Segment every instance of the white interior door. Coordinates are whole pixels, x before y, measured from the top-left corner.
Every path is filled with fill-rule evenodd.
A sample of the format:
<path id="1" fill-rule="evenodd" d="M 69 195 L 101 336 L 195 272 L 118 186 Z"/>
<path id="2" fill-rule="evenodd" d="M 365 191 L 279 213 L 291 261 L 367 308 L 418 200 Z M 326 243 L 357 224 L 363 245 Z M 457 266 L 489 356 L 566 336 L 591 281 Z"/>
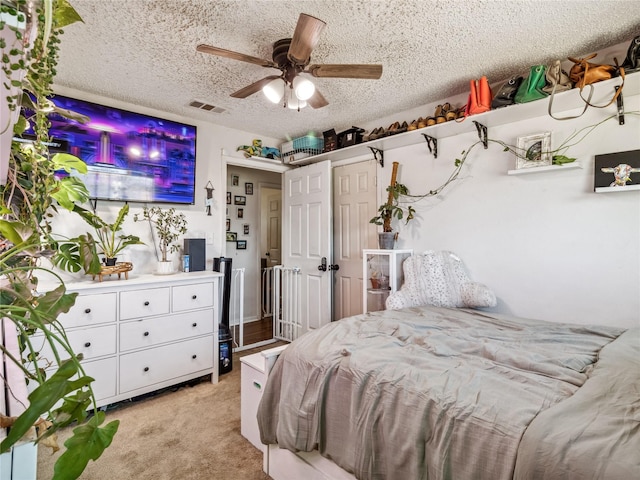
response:
<path id="1" fill-rule="evenodd" d="M 329 267 L 332 263 L 331 182 L 331 166 L 328 160 L 288 171 L 284 173 L 282 254 L 284 267 L 299 267 L 301 277 L 299 295 L 301 315 L 300 324 L 301 334 L 331 322 L 331 281 L 332 273 Z M 327 267 L 326 272 L 317 268 L 323 264 L 323 258 Z M 283 292 L 283 303 L 290 301 Z"/>
<path id="2" fill-rule="evenodd" d="M 333 168 L 333 202 L 334 260 L 340 269 L 335 272 L 334 285 L 334 320 L 362 313 L 362 293 L 363 289 L 362 268 L 362 249 L 377 248 L 377 226 L 368 222 L 375 214 L 377 209 L 376 174 L 376 160 L 352 164 Z"/>

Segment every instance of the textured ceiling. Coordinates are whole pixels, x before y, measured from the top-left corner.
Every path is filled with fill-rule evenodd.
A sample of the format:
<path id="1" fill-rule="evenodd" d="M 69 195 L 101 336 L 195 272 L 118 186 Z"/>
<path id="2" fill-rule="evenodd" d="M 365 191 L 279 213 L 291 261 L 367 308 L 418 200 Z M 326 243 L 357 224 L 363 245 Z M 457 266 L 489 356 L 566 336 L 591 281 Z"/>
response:
<path id="1" fill-rule="evenodd" d="M 296 137 L 312 130 L 320 132 L 333 127 L 338 131 L 466 92 L 469 80 L 486 74 L 491 83 L 528 70 L 530 65 L 593 52 L 631 39 L 640 32 L 640 0 L 550 0 L 392 0 L 318 0 L 312 1 L 270 0 L 70 0 L 85 22 L 68 27 L 63 35 L 56 85 L 274 138 Z M 384 71 L 380 80 L 320 78 L 312 80 L 330 104 L 322 109 L 307 108 L 297 112 L 271 103 L 259 92 L 245 99 L 230 98 L 231 93 L 279 70 L 196 52 L 196 44 L 203 43 L 270 60 L 272 42 L 292 35 L 300 12 L 315 16 L 328 23 L 311 58 L 311 63 L 381 63 Z M 226 109 L 223 113 L 203 112 L 187 105 L 195 99 Z"/>

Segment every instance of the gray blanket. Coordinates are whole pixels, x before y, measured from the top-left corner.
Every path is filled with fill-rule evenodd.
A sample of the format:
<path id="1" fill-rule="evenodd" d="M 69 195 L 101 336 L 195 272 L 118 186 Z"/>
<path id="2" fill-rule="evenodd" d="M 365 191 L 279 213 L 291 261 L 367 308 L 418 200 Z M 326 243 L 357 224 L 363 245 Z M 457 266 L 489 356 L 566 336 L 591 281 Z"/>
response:
<path id="1" fill-rule="evenodd" d="M 378 312 L 344 319 L 304 335 L 285 349 L 270 374 L 258 412 L 261 440 L 294 451 L 309 451 L 315 449 L 360 479 L 456 479 L 496 480 L 513 478 L 520 441 L 528 426 L 538 414 L 572 396 L 586 381 L 602 347 L 616 339 L 625 330 L 611 327 L 589 327 L 510 318 L 476 311 L 417 306 L 406 310 Z M 545 478 L 525 474 L 520 478 Z"/>

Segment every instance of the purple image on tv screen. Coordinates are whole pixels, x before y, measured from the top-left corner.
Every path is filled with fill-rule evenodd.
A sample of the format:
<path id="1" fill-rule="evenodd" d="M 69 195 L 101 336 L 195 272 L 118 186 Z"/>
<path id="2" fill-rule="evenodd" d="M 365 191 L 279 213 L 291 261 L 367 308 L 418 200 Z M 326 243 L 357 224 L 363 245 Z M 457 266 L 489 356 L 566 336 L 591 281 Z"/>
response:
<path id="1" fill-rule="evenodd" d="M 49 116 L 51 123 L 49 134 L 53 141 L 60 140 L 68 146 L 67 151 L 83 160 L 88 165 L 88 174 L 79 176 L 88 188 L 92 198 L 123 201 L 194 204 L 196 155 L 196 127 L 194 126 L 57 95 L 51 99 L 58 107 L 85 115 L 90 119 L 88 123 L 81 123 L 54 113 Z"/>

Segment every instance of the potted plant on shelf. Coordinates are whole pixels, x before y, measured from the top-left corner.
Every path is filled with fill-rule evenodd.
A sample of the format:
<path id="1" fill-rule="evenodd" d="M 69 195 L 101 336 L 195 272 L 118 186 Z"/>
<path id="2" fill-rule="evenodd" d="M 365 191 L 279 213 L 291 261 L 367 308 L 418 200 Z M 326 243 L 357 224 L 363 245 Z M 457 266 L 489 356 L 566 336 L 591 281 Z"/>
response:
<path id="1" fill-rule="evenodd" d="M 55 434 L 58 430 L 75 423 L 73 433 L 65 443 L 66 450 L 56 461 L 53 479 L 79 477 L 89 460 L 96 460 L 110 444 L 118 428 L 118 420 L 104 425 L 106 413 L 98 411 L 91 384 L 94 380 L 86 375 L 79 355 L 75 354 L 58 316 L 73 307 L 77 293 L 67 293 L 64 282 L 46 260 L 68 271 L 76 272 L 84 268 L 87 273 L 97 273 L 99 267 L 84 254 L 80 245 L 71 240 L 59 241 L 50 219 L 61 209 L 73 210 L 74 206 L 90 199 L 83 182 L 72 176 L 59 178 L 54 173 L 60 170 L 86 172 L 86 165 L 74 156 L 66 154 L 50 155 L 48 149 L 48 115 L 54 107 L 49 99 L 58 56 L 62 28 L 82 19 L 66 0 L 31 2 L 24 0 L 0 0 L 0 30 L 2 41 L 2 72 L 8 76 L 0 84 L 0 96 L 3 137 L 0 153 L 0 302 L 0 310 L 5 336 L 0 348 L 4 363 L 18 369 L 17 383 L 29 383 L 28 399 L 17 401 L 19 411 L 7 418 L 4 408 L 0 412 L 2 427 L 7 429 L 0 445 L 0 453 L 4 454 L 16 446 L 34 439 L 32 432 L 36 432 L 38 444 L 58 450 Z M 34 36 L 25 35 L 20 26 L 28 18 L 37 19 Z M 29 143 L 12 139 L 23 135 L 30 122 L 36 139 Z M 15 396 L 19 391 L 5 378 L 3 394 Z M 48 345 L 53 354 L 41 357 L 42 344 Z M 14 349 L 7 345 L 11 338 L 20 340 Z M 15 17 L 18 27 L 5 21 L 7 17 Z M 89 418 L 87 410 L 93 408 L 95 414 Z M 9 31 L 13 32 L 13 40 L 7 41 Z M 30 112 L 28 117 L 22 106 L 27 106 Z M 37 334 L 41 338 L 36 342 L 32 337 Z M 30 18 L 26 11 L 33 7 Z"/>
<path id="2" fill-rule="evenodd" d="M 164 210 L 159 207 L 144 207 L 142 214 L 134 214 L 134 221 L 142 221 L 147 220 L 150 224 L 154 225 L 159 238 L 159 242 L 161 253 L 161 260 L 158 261 L 158 274 L 167 274 L 174 273 L 173 262 L 168 259 L 168 253 L 172 253 L 180 249 L 179 245 L 173 242 L 179 239 L 180 235 L 184 235 L 187 231 L 187 222 L 183 213 L 178 213 L 174 207 Z"/>
<path id="3" fill-rule="evenodd" d="M 96 236 L 95 240 L 90 234 L 78 238 L 93 243 L 97 246 L 96 253 L 104 256 L 102 260 L 105 266 L 115 266 L 117 261 L 117 255 L 129 245 L 144 244 L 137 235 L 117 235 L 117 232 L 121 231 L 123 222 L 129 211 L 129 205 L 125 204 L 120 210 L 115 221 L 112 224 L 107 222 L 97 215 L 83 208 L 76 206 L 74 210 L 77 213 L 90 225 L 95 229 Z"/>
<path id="4" fill-rule="evenodd" d="M 377 215 L 370 220 L 369 222 L 383 227 L 383 232 L 379 232 L 379 247 L 382 249 L 393 249 L 397 238 L 398 233 L 393 231 L 391 223 L 393 219 L 401 220 L 406 217 L 405 224 L 414 219 L 415 209 L 410 205 L 404 208 L 400 204 L 400 197 L 409 193 L 408 188 L 397 181 L 397 176 L 398 162 L 393 162 L 392 174 L 390 184 L 387 188 L 388 196 L 387 201 L 379 206 Z"/>

